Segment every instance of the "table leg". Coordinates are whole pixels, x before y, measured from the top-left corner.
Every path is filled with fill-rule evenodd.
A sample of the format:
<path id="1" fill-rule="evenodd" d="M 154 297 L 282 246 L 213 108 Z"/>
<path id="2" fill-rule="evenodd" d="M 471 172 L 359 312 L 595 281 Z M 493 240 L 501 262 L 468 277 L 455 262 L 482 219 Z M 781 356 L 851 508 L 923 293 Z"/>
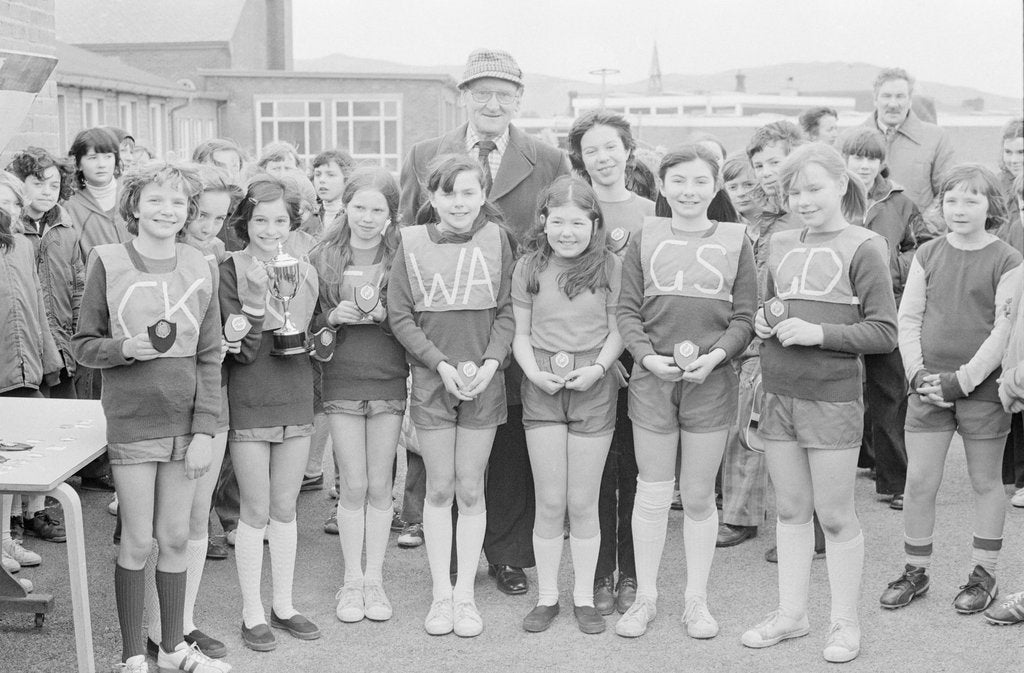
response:
<path id="1" fill-rule="evenodd" d="M 71 587 L 73 619 L 75 633 L 78 668 L 79 673 L 95 673 L 95 668 L 86 566 L 83 522 L 80 498 L 74 490 L 64 482 L 47 495 L 57 499 L 62 506 L 66 525 L 70 588 Z"/>

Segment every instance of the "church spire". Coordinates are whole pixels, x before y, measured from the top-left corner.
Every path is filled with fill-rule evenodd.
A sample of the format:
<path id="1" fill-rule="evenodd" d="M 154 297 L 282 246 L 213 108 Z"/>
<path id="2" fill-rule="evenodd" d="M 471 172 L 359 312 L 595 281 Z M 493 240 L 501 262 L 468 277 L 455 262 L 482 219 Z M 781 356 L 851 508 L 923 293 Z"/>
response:
<path id="1" fill-rule="evenodd" d="M 656 41 L 653 46 L 652 55 L 647 91 L 648 94 L 658 94 L 662 93 L 662 77 Z"/>

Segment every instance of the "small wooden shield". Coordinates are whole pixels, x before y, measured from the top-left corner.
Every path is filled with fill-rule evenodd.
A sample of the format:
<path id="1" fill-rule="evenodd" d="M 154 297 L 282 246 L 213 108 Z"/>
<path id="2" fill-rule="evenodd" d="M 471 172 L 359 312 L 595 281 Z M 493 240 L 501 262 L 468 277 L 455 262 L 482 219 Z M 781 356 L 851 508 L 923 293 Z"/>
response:
<path id="1" fill-rule="evenodd" d="M 160 319 L 147 328 L 151 343 L 156 350 L 161 353 L 167 352 L 173 345 L 176 339 L 176 323 L 170 321 L 165 319 Z"/>
<path id="2" fill-rule="evenodd" d="M 479 369 L 476 363 L 471 361 L 458 362 L 457 369 L 460 380 L 463 386 L 470 384 L 475 378 Z"/>
<path id="3" fill-rule="evenodd" d="M 673 353 L 674 361 L 680 369 L 684 368 L 695 360 L 699 355 L 699 347 L 691 341 L 685 340 L 674 347 Z"/>
<path id="4" fill-rule="evenodd" d="M 550 357 L 550 365 L 552 373 L 564 379 L 575 367 L 574 356 L 564 351 L 560 351 Z"/>
<path id="5" fill-rule="evenodd" d="M 239 314 L 230 314 L 224 325 L 223 332 L 225 339 L 229 342 L 237 342 L 247 335 L 250 330 L 252 325 L 246 316 Z"/>
<path id="6" fill-rule="evenodd" d="M 376 308 L 379 303 L 379 290 L 377 286 L 373 284 L 367 283 L 354 288 L 354 300 L 357 307 L 363 314 L 369 314 Z"/>
<path id="7" fill-rule="evenodd" d="M 608 234 L 609 247 L 614 252 L 618 252 L 624 248 L 627 244 L 629 239 L 629 232 L 622 227 L 617 227 Z"/>
<path id="8" fill-rule="evenodd" d="M 337 341 L 335 331 L 327 327 L 323 327 L 312 335 L 311 343 L 312 349 L 311 356 L 318 361 L 327 362 L 333 357 L 334 352 Z"/>
<path id="9" fill-rule="evenodd" d="M 774 297 L 764 303 L 764 313 L 766 321 L 769 326 L 774 328 L 777 324 L 789 317 L 788 304 L 778 297 Z"/>

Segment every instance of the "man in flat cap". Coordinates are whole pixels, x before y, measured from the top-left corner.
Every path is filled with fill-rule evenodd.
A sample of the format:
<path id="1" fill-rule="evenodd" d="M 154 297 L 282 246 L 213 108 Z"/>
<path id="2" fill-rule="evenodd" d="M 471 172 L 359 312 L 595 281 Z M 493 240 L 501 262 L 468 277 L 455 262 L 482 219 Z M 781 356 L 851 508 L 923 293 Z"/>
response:
<path id="1" fill-rule="evenodd" d="M 569 163 L 563 151 L 530 137 L 510 123 L 518 111 L 523 91 L 522 71 L 509 52 L 483 48 L 471 52 L 459 86 L 462 104 L 468 112 L 468 122 L 444 135 L 415 144 L 402 165 L 400 217 L 403 225 L 414 224 L 417 211 L 427 199 L 428 164 L 437 156 L 454 153 L 475 156 L 483 166 L 489 199 L 500 208 L 517 244 L 522 243 L 535 218 L 536 198 L 556 177 L 569 173 Z M 522 373 L 514 360 L 505 372 L 508 421 L 497 430 L 489 462 L 486 488 L 487 526 L 484 548 L 489 564 L 489 574 L 495 577 L 499 589 L 509 595 L 527 592 L 527 579 L 523 567 L 533 567 L 532 530 L 534 518 L 534 489 L 522 420 L 522 408 L 519 391 Z M 418 484 L 423 473 L 422 458 L 410 452 L 406 498 L 412 497 L 413 512 L 421 506 L 425 486 Z M 415 521 L 417 516 L 405 509 L 402 518 Z"/>

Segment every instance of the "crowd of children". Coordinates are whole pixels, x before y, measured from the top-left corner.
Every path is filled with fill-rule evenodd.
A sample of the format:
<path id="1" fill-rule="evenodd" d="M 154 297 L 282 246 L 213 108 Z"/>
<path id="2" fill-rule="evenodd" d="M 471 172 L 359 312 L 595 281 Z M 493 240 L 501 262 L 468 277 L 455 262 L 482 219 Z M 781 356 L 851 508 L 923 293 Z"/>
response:
<path id="1" fill-rule="evenodd" d="M 147 652 L 165 670 L 228 671 L 227 646 L 195 624 L 212 505 L 231 526 L 242 608 L 241 641 L 255 651 L 275 649 L 275 629 L 309 641 L 322 631 L 293 605 L 297 494 L 317 477 L 328 441 L 336 464 L 338 506 L 328 526 L 338 533 L 345 572 L 335 599 L 340 622 L 391 619 L 383 562 L 393 522 L 394 465 L 405 419 L 412 427 L 427 476 L 422 526 L 433 591 L 423 613 L 426 632 L 473 637 L 485 628 L 473 587 L 486 527 L 485 471 L 497 427 L 507 422 L 504 369 L 513 358 L 522 370 L 522 418 L 535 484 L 538 602 L 522 621 L 526 632 L 545 631 L 560 612 L 559 569 L 566 536 L 573 565 L 572 614 L 583 633 L 601 633 L 615 609 L 619 636 L 641 637 L 657 614 L 657 581 L 674 489 L 681 491 L 686 572 L 682 626 L 691 638 L 711 639 L 720 632 L 709 598 L 715 549 L 751 538 L 764 521 L 769 479 L 777 500 L 778 609 L 741 635 L 745 646 L 759 649 L 806 634 L 811 559 L 826 556 L 832 609 L 823 658 L 838 663 L 858 657 L 861 637 L 858 610 L 865 541 L 854 505 L 854 483 L 862 445 L 879 465 L 878 492 L 904 502 L 906 569 L 881 592 L 881 607 L 901 608 L 928 590 L 937 494 L 952 433 L 962 434 L 975 498 L 971 566 L 954 608 L 1000 625 L 1024 621 L 1024 591 L 999 600 L 996 578 L 1005 509 L 1004 446 L 1012 481 L 1024 488 L 1020 439 L 1011 434 L 1011 415 L 1024 411 L 1022 293 L 1024 134 L 1019 119 L 1005 129 L 998 173 L 971 163 L 949 170 L 928 219 L 888 176 L 885 138 L 874 128 L 838 132 L 836 111 L 820 107 L 791 122 L 768 123 L 732 155 L 715 138 L 699 137 L 645 166 L 624 117 L 604 111 L 583 114 L 568 133 L 568 154 L 577 175 L 559 178 L 538 195 L 536 215 L 519 251 L 488 194 L 489 175 L 474 156 L 439 156 L 422 188 L 429 198 L 413 222 L 400 221 L 398 181 L 384 169 L 357 165 L 344 150 L 325 150 L 305 169 L 292 146 L 275 142 L 252 165 L 230 140 L 208 141 L 184 164 L 154 161 L 117 128 L 80 131 L 65 158 L 27 147 L 0 174 L 0 349 L 3 361 L 0 395 L 101 398 L 121 528 L 114 582 L 125 672 L 145 671 Z M 2 498 L 3 567 L 12 572 L 42 560 L 17 539 L 20 532 L 61 543 L 65 531 L 42 500 Z M 882 479 L 884 460 L 906 451 L 906 491 Z M 269 621 L 260 595 L 264 539 L 269 543 L 272 595 Z"/>

